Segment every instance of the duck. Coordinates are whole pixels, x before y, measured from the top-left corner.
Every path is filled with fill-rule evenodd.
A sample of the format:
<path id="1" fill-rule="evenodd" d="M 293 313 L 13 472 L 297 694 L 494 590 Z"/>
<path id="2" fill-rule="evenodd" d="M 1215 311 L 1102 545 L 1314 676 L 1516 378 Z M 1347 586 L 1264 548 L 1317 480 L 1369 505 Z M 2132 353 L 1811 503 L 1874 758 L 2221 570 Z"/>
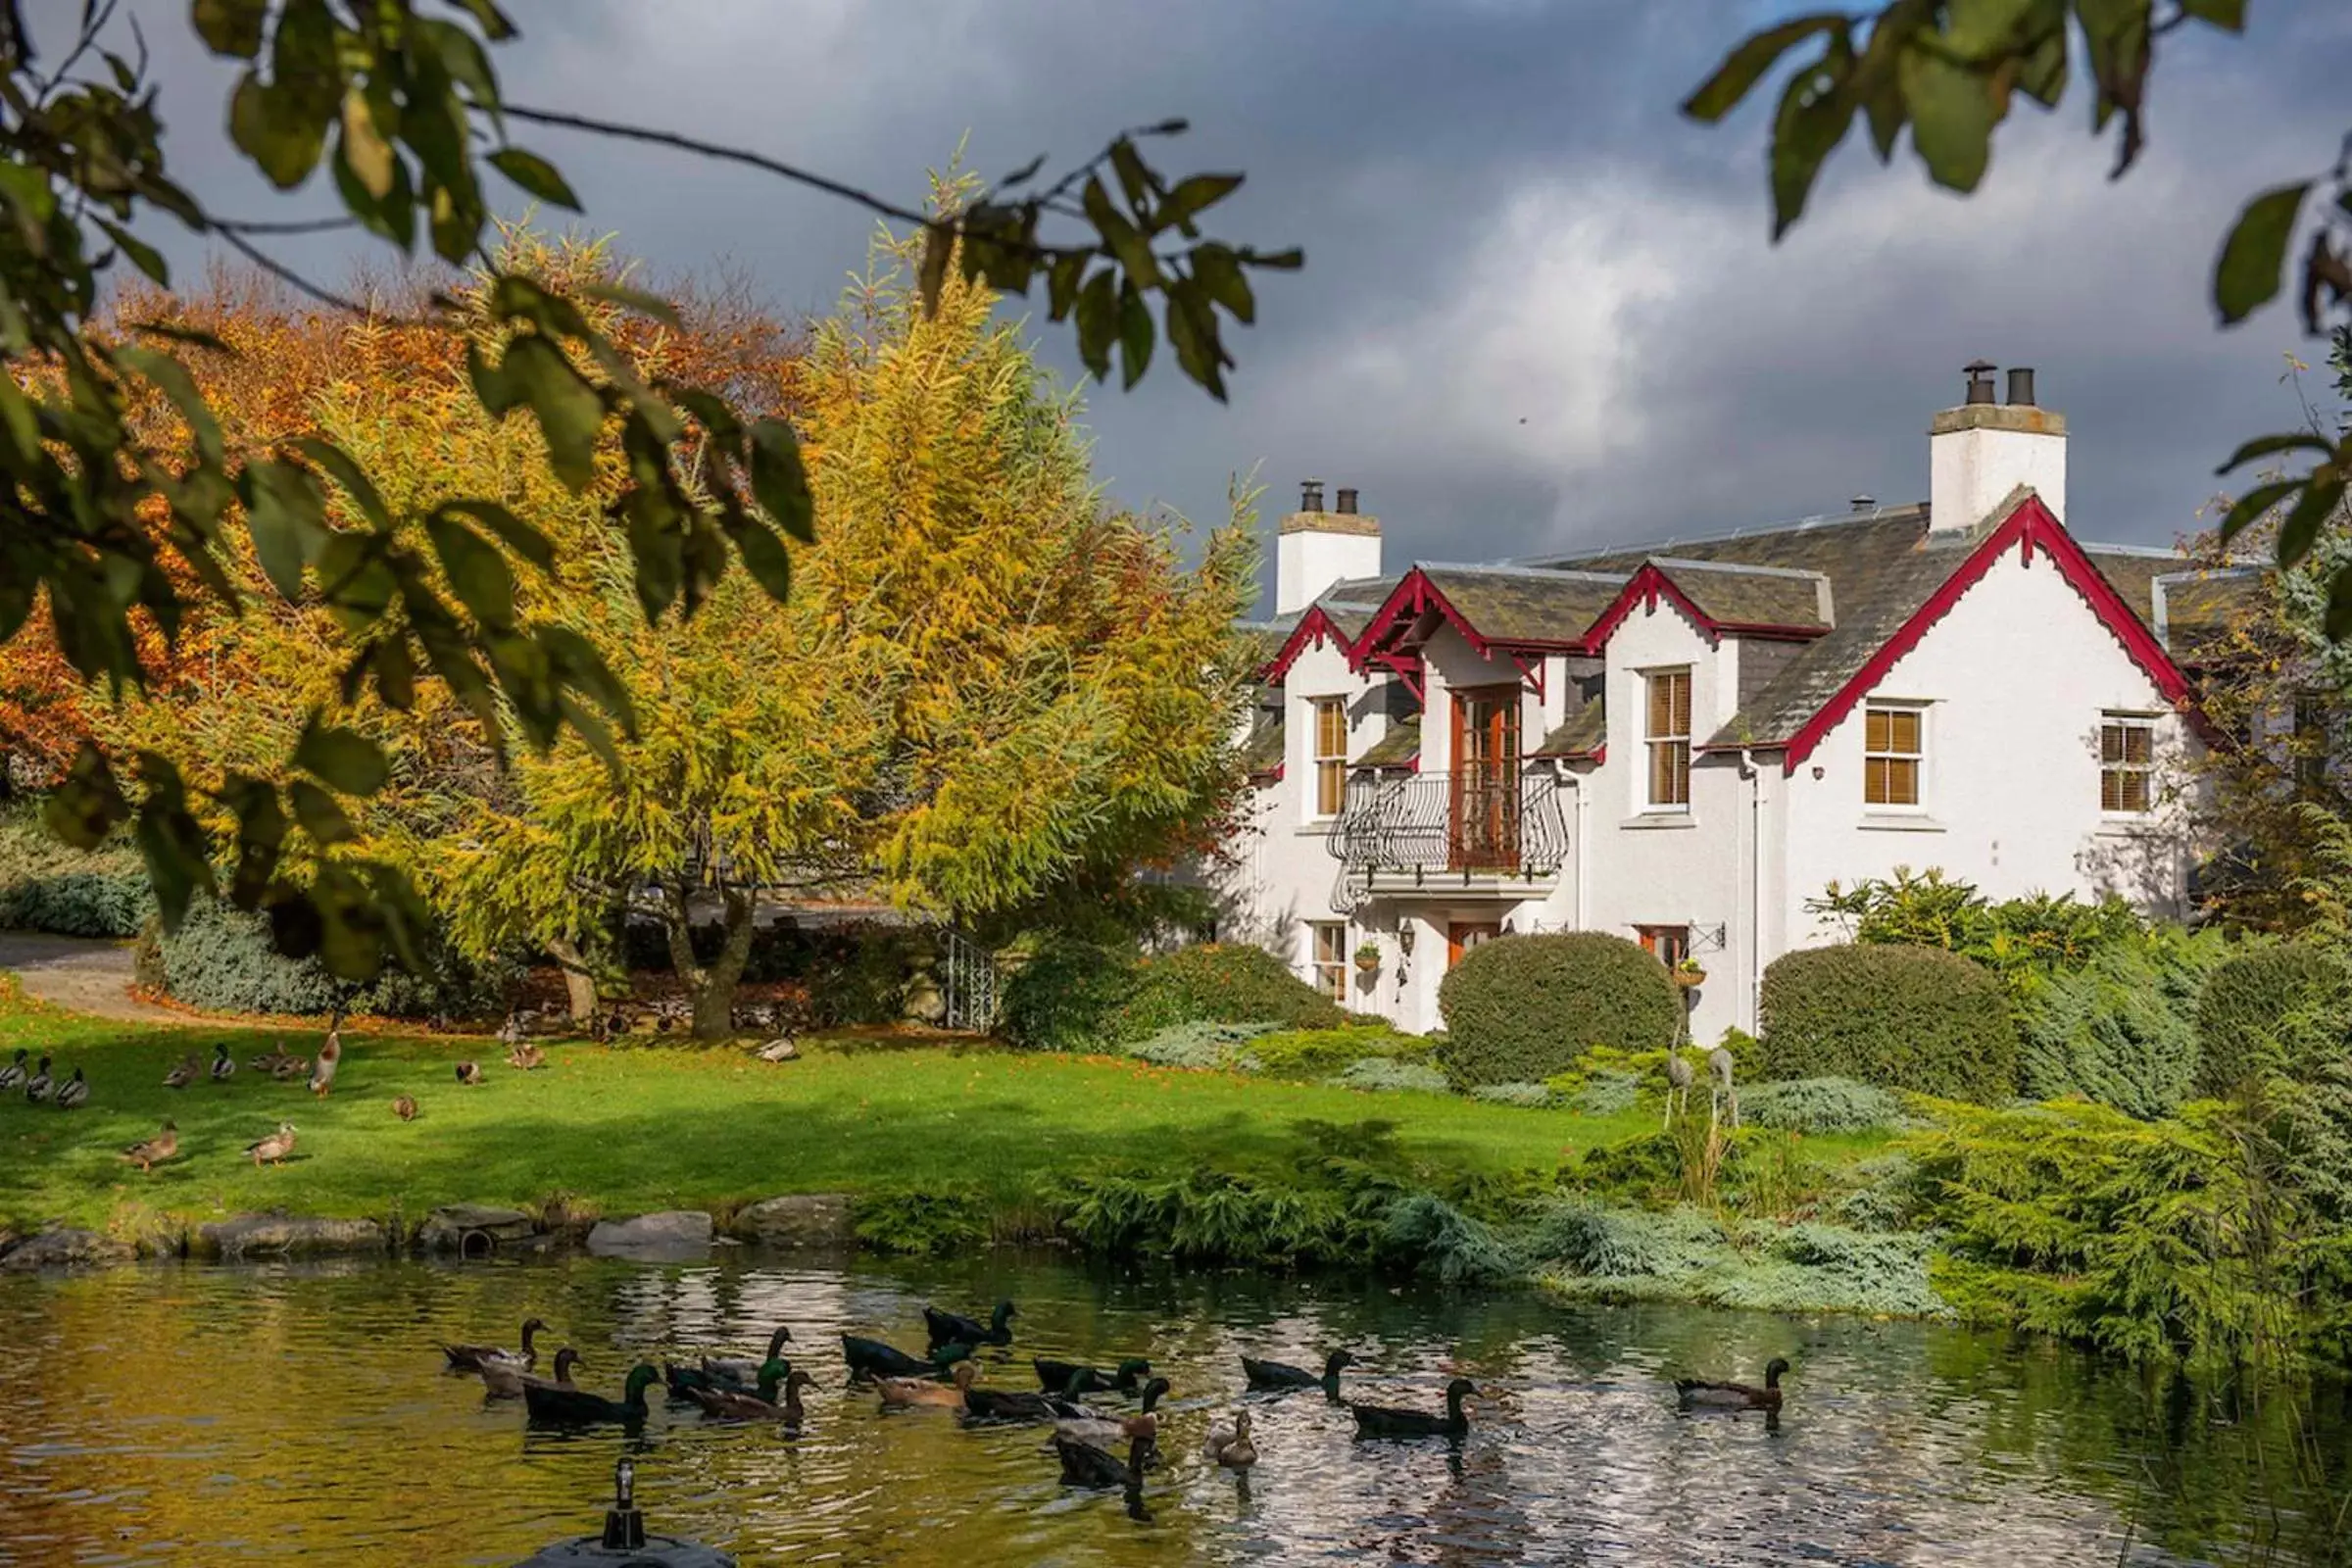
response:
<path id="1" fill-rule="evenodd" d="M 760 1047 L 754 1054 L 758 1059 L 772 1064 L 793 1060 L 799 1055 L 796 1040 L 788 1034 L 771 1039 Z"/>
<path id="2" fill-rule="evenodd" d="M 1782 1408 L 1783 1395 L 1779 1379 L 1791 1368 L 1787 1358 L 1775 1356 L 1765 1366 L 1765 1386 L 1760 1389 L 1737 1383 L 1682 1379 L 1675 1382 L 1679 1401 L 1683 1406 L 1726 1409 L 1759 1409 L 1775 1413 Z"/>
<path id="3" fill-rule="evenodd" d="M 881 1342 L 844 1334 L 842 1341 L 846 1362 L 853 1380 L 885 1376 L 907 1378 L 943 1378 L 954 1363 L 971 1357 L 972 1350 L 968 1345 L 935 1346 L 929 1358 L 917 1358 Z"/>
<path id="4" fill-rule="evenodd" d="M 632 1368 L 625 1382 L 623 1398 L 616 1401 L 581 1389 L 525 1382 L 522 1391 L 529 1418 L 534 1421 L 572 1424 L 613 1422 L 640 1425 L 648 1413 L 646 1391 L 662 1377 L 655 1366 L 641 1363 Z"/>
<path id="5" fill-rule="evenodd" d="M 1254 1391 L 1285 1391 L 1320 1387 L 1331 1401 L 1339 1399 L 1340 1374 L 1343 1369 L 1359 1364 L 1349 1351 L 1343 1348 L 1332 1351 L 1326 1358 L 1324 1371 L 1320 1377 L 1298 1366 L 1242 1356 L 1242 1364 L 1249 1387 Z"/>
<path id="6" fill-rule="evenodd" d="M 216 1055 L 209 1069 L 210 1078 L 216 1082 L 224 1082 L 236 1073 L 237 1067 L 229 1053 L 229 1048 L 225 1042 L 216 1043 Z"/>
<path id="7" fill-rule="evenodd" d="M 966 1408 L 966 1396 L 978 1373 L 978 1364 L 967 1359 L 955 1364 L 950 1385 L 919 1378 L 879 1378 L 875 1382 L 885 1407 L 941 1407 L 960 1410 Z"/>
<path id="8" fill-rule="evenodd" d="M 479 1064 L 469 1059 L 456 1063 L 455 1073 L 456 1079 L 461 1085 L 479 1086 L 485 1083 L 486 1079 Z"/>
<path id="9" fill-rule="evenodd" d="M 28 1053 L 27 1049 L 21 1048 L 15 1051 L 12 1062 L 5 1067 L 0 1067 L 0 1093 L 15 1092 L 24 1085 L 28 1077 L 26 1063 Z"/>
<path id="10" fill-rule="evenodd" d="M 1098 1490 L 1122 1489 L 1132 1498 L 1140 1497 L 1144 1477 L 1153 1446 L 1153 1439 L 1139 1437 L 1131 1440 L 1126 1460 L 1089 1444 L 1069 1439 L 1055 1433 L 1053 1443 L 1060 1460 L 1062 1484 Z"/>
<path id="11" fill-rule="evenodd" d="M 277 1081 L 289 1081 L 299 1077 L 307 1077 L 311 1067 L 310 1058 L 281 1054 L 270 1071 L 270 1076 Z"/>
<path id="12" fill-rule="evenodd" d="M 1236 1411 L 1230 1423 L 1220 1423 L 1210 1428 L 1203 1446 L 1203 1457 L 1212 1464 L 1235 1471 L 1245 1471 L 1256 1462 L 1257 1453 L 1250 1440 L 1251 1416 L 1246 1408 Z"/>
<path id="13" fill-rule="evenodd" d="M 536 1363 L 535 1335 L 548 1326 L 534 1315 L 524 1320 L 520 1327 L 520 1352 L 495 1347 L 474 1345 L 442 1345 L 448 1369 L 454 1371 L 479 1371 L 484 1363 L 491 1362 L 510 1366 L 518 1371 L 530 1371 Z"/>
<path id="14" fill-rule="evenodd" d="M 1122 1416 L 1090 1409 L 1083 1415 L 1066 1417 L 1056 1422 L 1055 1431 L 1059 1435 L 1104 1447 L 1141 1436 L 1156 1439 L 1159 1419 L 1154 1407 L 1160 1397 L 1170 1392 L 1171 1385 L 1165 1377 L 1154 1377 L 1144 1387 L 1140 1411 Z"/>
<path id="15" fill-rule="evenodd" d="M 26 1100 L 31 1102 L 42 1102 L 49 1099 L 54 1087 L 51 1071 L 52 1056 L 45 1052 L 39 1058 L 36 1071 L 24 1082 L 24 1089 Z"/>
<path id="16" fill-rule="evenodd" d="M 696 1388 L 689 1391 L 691 1398 L 707 1416 L 731 1421 L 782 1421 L 785 1425 L 798 1428 L 804 1419 L 800 1391 L 815 1381 L 808 1372 L 791 1368 L 783 1358 L 771 1358 L 760 1370 L 754 1393 L 721 1388 Z"/>
<path id="17" fill-rule="evenodd" d="M 81 1067 L 76 1066 L 69 1080 L 57 1088 L 54 1098 L 55 1105 L 61 1110 L 70 1110 L 77 1108 L 87 1102 L 91 1091 Z"/>
<path id="18" fill-rule="evenodd" d="M 193 1053 L 189 1053 L 166 1074 L 162 1085 L 169 1090 L 183 1090 L 200 1076 L 202 1070 L 199 1057 Z"/>
<path id="19" fill-rule="evenodd" d="M 308 1080 L 308 1086 L 315 1097 L 324 1099 L 329 1095 L 342 1054 L 340 1027 L 343 1015 L 339 1006 L 332 1015 L 327 1033 L 319 1048 Z"/>
<path id="20" fill-rule="evenodd" d="M 519 1042 L 510 1051 L 507 1060 L 509 1066 L 523 1071 L 533 1070 L 545 1065 L 547 1058 L 544 1049 L 530 1042 Z"/>
<path id="21" fill-rule="evenodd" d="M 253 1071 L 267 1075 L 274 1075 L 278 1067 L 289 1058 L 282 1050 L 272 1050 L 249 1059 L 246 1066 Z"/>
<path id="22" fill-rule="evenodd" d="M 153 1165 L 172 1159 L 176 1155 L 178 1144 L 175 1123 L 169 1119 L 164 1122 L 158 1136 L 134 1144 L 122 1151 L 120 1157 L 138 1166 L 142 1173 L 151 1172 Z"/>
<path id="23" fill-rule="evenodd" d="M 1051 1394 L 979 1389 L 973 1388 L 965 1392 L 965 1418 L 973 1422 L 1030 1422 L 1068 1419 L 1104 1419 L 1102 1413 L 1068 1398 Z"/>
<path id="24" fill-rule="evenodd" d="M 393 1112 L 403 1122 L 413 1121 L 418 1113 L 417 1102 L 414 1097 L 405 1094 L 395 1098 L 392 1103 Z"/>
<path id="25" fill-rule="evenodd" d="M 1009 1299 L 998 1301 L 988 1323 L 926 1305 L 923 1313 L 931 1345 L 1007 1346 L 1012 1337 L 1007 1321 L 1019 1314 Z"/>
<path id="26" fill-rule="evenodd" d="M 1136 1395 L 1142 1380 L 1152 1373 L 1151 1363 L 1146 1358 L 1130 1357 L 1120 1361 L 1114 1372 L 1106 1374 L 1090 1366 L 1045 1358 L 1031 1358 L 1042 1390 L 1076 1396 L 1100 1392 L 1130 1396 Z"/>
<path id="27" fill-rule="evenodd" d="M 575 1349 L 569 1346 L 560 1348 L 554 1359 L 553 1379 L 539 1379 L 524 1371 L 520 1362 L 509 1360 L 486 1360 L 479 1363 L 476 1369 L 489 1395 L 498 1397 L 519 1396 L 526 1385 L 533 1383 L 565 1388 L 573 1387 L 572 1368 L 583 1359 Z"/>
<path id="28" fill-rule="evenodd" d="M 1457 1377 L 1450 1382 L 1446 1392 L 1446 1413 L 1441 1416 L 1415 1409 L 1350 1403 L 1348 1407 L 1355 1417 L 1358 1438 L 1410 1438 L 1439 1436 L 1459 1439 L 1468 1432 L 1468 1423 L 1462 1407 L 1465 1398 L 1478 1393 L 1471 1379 Z"/>
<path id="29" fill-rule="evenodd" d="M 253 1158 L 257 1168 L 265 1163 L 279 1164 L 292 1152 L 296 1143 L 296 1130 L 292 1124 L 281 1122 L 274 1132 L 245 1148 L 244 1152 Z"/>
<path id="30" fill-rule="evenodd" d="M 748 1387 L 755 1385 L 767 1362 L 776 1360 L 782 1354 L 782 1347 L 793 1339 L 789 1326 L 779 1325 L 770 1336 L 763 1357 L 702 1357 L 699 1368 L 704 1372 Z"/>

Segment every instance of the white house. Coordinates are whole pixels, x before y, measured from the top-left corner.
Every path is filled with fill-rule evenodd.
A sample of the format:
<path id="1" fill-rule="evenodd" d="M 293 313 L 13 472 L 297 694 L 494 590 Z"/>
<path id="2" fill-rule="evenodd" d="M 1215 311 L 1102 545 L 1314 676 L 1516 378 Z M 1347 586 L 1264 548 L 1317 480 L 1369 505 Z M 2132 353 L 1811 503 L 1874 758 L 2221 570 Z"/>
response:
<path id="1" fill-rule="evenodd" d="M 1344 1004 L 1419 1032 L 1440 1026 L 1439 981 L 1465 949 L 1505 931 L 1601 930 L 1640 940 L 1669 961 L 1690 956 L 1707 972 L 1692 1005 L 1695 1038 L 1755 1026 L 1762 970 L 1783 952 L 1835 938 L 1806 908 L 1830 884 L 1935 866 L 2002 898 L 2035 892 L 2119 893 L 2154 912 L 2183 913 L 2189 865 L 2184 824 L 2166 776 L 2200 741 L 2183 646 L 2221 612 L 2209 578 L 2170 551 L 2081 544 L 2067 528 L 2065 420 L 2034 403 L 2032 370 L 2011 370 L 2005 403 L 1984 364 L 1969 367 L 1966 402 L 1931 422 L 1930 501 L 1656 545 L 1481 566 L 1421 562 L 1384 570 L 1378 525 L 1344 489 L 1329 512 L 1315 483 L 1279 528 L 1277 620 L 1265 625 L 1264 688 L 1248 743 L 1254 787 L 1248 818 L 1215 872 L 1227 938 L 1262 941 Z M 1365 944 L 1380 956 L 1368 974 L 1353 959 Z"/>

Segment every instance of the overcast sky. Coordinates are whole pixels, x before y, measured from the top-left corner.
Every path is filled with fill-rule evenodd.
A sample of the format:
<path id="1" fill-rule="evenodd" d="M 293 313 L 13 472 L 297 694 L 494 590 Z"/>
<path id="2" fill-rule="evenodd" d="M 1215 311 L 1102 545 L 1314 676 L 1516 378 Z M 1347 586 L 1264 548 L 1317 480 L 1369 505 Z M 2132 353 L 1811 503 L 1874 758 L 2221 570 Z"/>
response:
<path id="1" fill-rule="evenodd" d="M 495 56 L 514 101 L 596 112 L 759 149 L 911 201 L 968 132 L 970 164 L 997 174 L 1042 152 L 1084 155 L 1118 126 L 1183 115 L 1194 133 L 1158 149 L 1171 170 L 1246 169 L 1219 226 L 1231 238 L 1305 247 L 1306 270 L 1261 284 L 1259 326 L 1234 336 L 1233 401 L 1220 408 L 1161 361 L 1138 392 L 1089 389 L 1099 475 L 1113 498 L 1217 519 L 1231 473 L 1258 471 L 1271 516 L 1294 505 L 1301 475 L 1356 486 L 1385 525 L 1390 559 L 1476 560 L 1703 532 L 1926 495 L 1928 416 L 1958 400 L 1965 361 L 2030 364 L 2072 428 L 2069 522 L 2085 538 L 2166 544 L 2196 523 L 2216 464 L 2242 436 L 2292 422 L 2281 355 L 2301 346 L 2285 309 L 2227 334 L 2212 325 L 2206 280 L 2217 240 L 2245 194 L 2325 169 L 2344 128 L 2339 87 L 2352 58 L 2352 7 L 2258 0 L 2246 40 L 2186 29 L 2162 41 L 2142 165 L 2113 184 L 2080 91 L 2054 116 L 2020 101 L 1984 193 L 1964 201 L 1931 189 L 1907 149 L 1882 170 L 1858 133 L 1834 159 L 1808 219 L 1778 248 L 1768 244 L 1763 98 L 1722 129 L 1686 123 L 1674 106 L 1766 7 L 1749 0 L 508 0 L 524 35 Z M 766 177 L 542 129 L 517 139 L 559 163 L 588 207 L 587 224 L 664 270 L 732 262 L 785 310 L 823 310 L 861 259 L 870 220 L 857 210 Z M 185 0 L 131 0 L 157 51 L 175 168 L 220 210 L 259 217 L 287 207 L 237 167 L 219 131 L 228 77 L 187 39 Z M 285 252 L 330 277 L 347 265 L 333 240 Z M 1048 329 L 1046 358 L 1073 368 L 1066 330 Z"/>

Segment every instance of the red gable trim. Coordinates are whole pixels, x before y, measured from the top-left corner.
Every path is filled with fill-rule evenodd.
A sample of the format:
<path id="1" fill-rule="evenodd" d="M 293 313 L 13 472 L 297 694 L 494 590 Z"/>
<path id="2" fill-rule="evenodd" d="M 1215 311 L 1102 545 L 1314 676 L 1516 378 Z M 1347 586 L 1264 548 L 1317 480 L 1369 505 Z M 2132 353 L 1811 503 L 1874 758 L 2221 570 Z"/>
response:
<path id="1" fill-rule="evenodd" d="M 1531 653 L 1583 652 L 1583 640 L 1494 639 L 1483 635 L 1419 567 L 1413 567 L 1399 581 L 1355 643 L 1349 656 L 1351 667 L 1359 673 L 1384 651 L 1385 644 L 1428 612 L 1434 612 L 1456 630 L 1482 659 L 1494 660 L 1497 651 Z"/>
<path id="2" fill-rule="evenodd" d="M 1965 594 L 1988 573 L 2003 552 L 2014 545 L 2029 567 L 2038 547 L 2169 702 L 2202 730 L 2206 728 L 2193 704 L 2188 680 L 2168 653 L 2036 495 L 2028 495 L 1846 683 L 1788 739 L 1784 772 L 1791 774 L 1813 750 Z"/>
<path id="3" fill-rule="evenodd" d="M 1309 606 L 1275 657 L 1260 669 L 1261 679 L 1269 684 L 1281 681 L 1297 659 L 1311 641 L 1318 645 L 1327 640 L 1336 644 L 1345 655 L 1349 653 L 1348 639 L 1320 606 Z"/>
<path id="4" fill-rule="evenodd" d="M 1825 634 L 1827 627 L 1719 621 L 1703 612 L 1659 565 L 1647 562 L 1631 577 L 1617 598 L 1585 633 L 1583 653 L 1597 654 L 1638 604 L 1645 611 L 1653 611 L 1662 597 L 1671 603 L 1715 645 L 1725 634 L 1807 641 Z"/>

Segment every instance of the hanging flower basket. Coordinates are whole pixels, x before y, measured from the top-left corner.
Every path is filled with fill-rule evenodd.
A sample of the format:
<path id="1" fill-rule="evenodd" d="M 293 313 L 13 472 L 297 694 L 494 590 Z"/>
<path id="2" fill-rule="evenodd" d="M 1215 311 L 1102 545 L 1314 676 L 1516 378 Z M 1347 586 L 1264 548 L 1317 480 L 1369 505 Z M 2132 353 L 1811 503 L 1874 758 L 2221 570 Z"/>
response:
<path id="1" fill-rule="evenodd" d="M 1692 960 L 1685 960 L 1670 971 L 1671 977 L 1676 985 L 1685 989 L 1694 989 L 1703 984 L 1707 977 L 1706 971 Z"/>
<path id="2" fill-rule="evenodd" d="M 1377 946 L 1368 943 L 1359 947 L 1354 954 L 1354 963 L 1359 972 L 1369 975 L 1377 972 L 1382 966 L 1382 955 Z"/>

